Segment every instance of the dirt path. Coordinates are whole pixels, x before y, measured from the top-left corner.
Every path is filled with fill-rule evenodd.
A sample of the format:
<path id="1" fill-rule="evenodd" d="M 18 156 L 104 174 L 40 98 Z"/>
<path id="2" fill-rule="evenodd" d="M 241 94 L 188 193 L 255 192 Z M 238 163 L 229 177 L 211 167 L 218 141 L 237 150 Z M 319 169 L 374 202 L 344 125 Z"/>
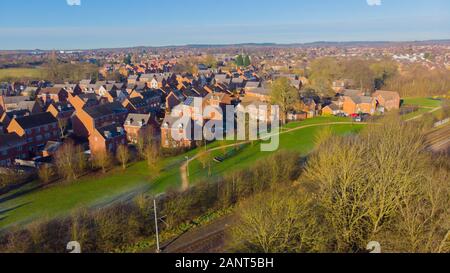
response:
<path id="1" fill-rule="evenodd" d="M 351 125 L 355 124 L 362 125 L 366 125 L 369 123 L 343 122 L 328 122 L 330 123 L 314 124 L 306 125 L 288 129 L 277 133 L 267 135 L 266 137 L 273 137 L 273 136 L 286 134 L 291 132 L 314 127 L 319 127 L 337 125 Z M 189 189 L 190 184 L 187 170 L 188 164 L 197 159 L 200 155 L 195 155 L 194 157 L 190 158 L 180 166 L 180 171 L 182 182 L 182 191 Z M 220 150 L 224 148 L 228 148 L 250 143 L 252 141 L 244 141 L 242 142 L 236 143 L 220 147 L 218 147 L 207 150 L 209 152 Z"/>
<path id="2" fill-rule="evenodd" d="M 431 114 L 440 110 L 441 108 L 442 110 L 442 106 L 440 107 L 435 108 L 425 107 L 421 107 L 424 108 L 433 109 L 428 112 L 406 120 L 406 122 L 416 120 L 421 118 L 426 114 Z"/>
<path id="3" fill-rule="evenodd" d="M 226 231 L 233 225 L 233 216 L 227 216 L 220 219 L 216 220 L 210 224 L 197 228 L 191 230 L 171 241 L 163 245 L 162 249 L 164 253 L 216 253 L 224 251 L 226 240 L 225 241 Z"/>

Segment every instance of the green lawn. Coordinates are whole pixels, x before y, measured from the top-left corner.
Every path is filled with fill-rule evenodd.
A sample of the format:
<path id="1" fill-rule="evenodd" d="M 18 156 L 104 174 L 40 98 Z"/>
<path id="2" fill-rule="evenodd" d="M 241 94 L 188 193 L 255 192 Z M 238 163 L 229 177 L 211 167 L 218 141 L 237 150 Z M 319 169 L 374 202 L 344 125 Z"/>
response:
<path id="1" fill-rule="evenodd" d="M 185 156 L 192 157 L 198 153 L 198 149 L 205 149 L 202 147 L 179 156 L 162 160 L 160 164 L 161 170 L 161 175 L 157 177 L 150 172 L 145 162 L 134 163 L 125 171 L 117 169 L 104 176 L 100 175 L 96 177 L 90 176 L 68 185 L 57 185 L 42 189 L 33 190 L 29 185 L 7 195 L 0 196 L 0 229 L 16 224 L 26 223 L 33 219 L 52 218 L 66 215 L 77 208 L 103 206 L 119 200 L 128 200 L 142 192 L 157 194 L 164 192 L 170 188 L 179 188 L 181 184 L 180 166 L 185 160 Z M 272 153 L 260 152 L 260 144 L 248 145 L 222 163 L 212 165 L 212 175 L 216 176 L 252 165 L 255 161 Z M 321 127 L 311 127 L 280 135 L 280 149 L 293 150 L 306 154 L 314 148 L 314 136 Z M 203 169 L 198 162 L 194 161 L 190 165 L 191 176 L 190 180 L 192 184 L 208 177 L 208 171 Z M 322 117 L 295 124 L 291 124 L 287 127 L 296 127 L 310 124 L 343 121 L 349 121 L 330 117 Z M 358 131 L 364 125 L 332 125 L 333 129 L 340 134 L 344 134 Z M 219 143 L 210 143 L 207 148 L 217 147 Z M 217 156 L 222 152 L 216 151 Z"/>
<path id="2" fill-rule="evenodd" d="M 404 101 L 403 105 L 406 106 L 417 106 L 420 108 L 416 111 L 402 116 L 402 118 L 405 120 L 413 119 L 431 111 L 441 106 L 442 105 L 442 101 L 430 98 L 405 98 Z"/>
<path id="3" fill-rule="evenodd" d="M 6 69 L 0 69 L 0 81 L 2 81 L 10 79 L 41 79 L 43 75 L 43 69 L 41 68 L 8 68 Z"/>
<path id="4" fill-rule="evenodd" d="M 260 143 L 254 143 L 253 145 L 249 144 L 245 145 L 237 151 L 231 148 L 227 150 L 227 154 L 231 154 L 231 156 L 227 156 L 225 161 L 221 163 L 213 162 L 211 170 L 211 177 L 208 176 L 208 169 L 203 169 L 203 167 L 199 161 L 195 161 L 190 164 L 190 182 L 194 184 L 205 179 L 212 179 L 221 175 L 225 174 L 231 170 L 240 170 L 250 166 L 258 160 L 270 155 L 274 152 L 260 152 Z M 279 150 L 296 151 L 303 155 L 305 155 L 312 151 L 316 134 L 325 127 L 311 127 L 287 133 L 280 136 L 280 145 Z M 341 135 L 360 132 L 364 125 L 358 124 L 354 125 L 334 125 L 330 126 L 336 134 Z M 223 151 L 215 151 L 213 155 L 216 156 L 223 156 Z"/>
<path id="5" fill-rule="evenodd" d="M 405 98 L 404 101 L 404 105 L 415 105 L 420 107 L 429 108 L 436 108 L 442 105 L 442 101 L 430 98 Z"/>

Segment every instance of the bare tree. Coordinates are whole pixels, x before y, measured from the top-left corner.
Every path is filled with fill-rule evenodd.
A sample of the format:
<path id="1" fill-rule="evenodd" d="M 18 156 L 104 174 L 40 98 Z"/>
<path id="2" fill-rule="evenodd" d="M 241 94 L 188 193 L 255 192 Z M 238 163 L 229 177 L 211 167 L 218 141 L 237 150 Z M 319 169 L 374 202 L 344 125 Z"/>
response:
<path id="1" fill-rule="evenodd" d="M 130 157 L 130 153 L 127 145 L 120 145 L 117 150 L 117 156 L 116 154 L 117 159 L 121 164 L 124 171 L 127 167 L 127 163 L 129 162 Z"/>
<path id="2" fill-rule="evenodd" d="M 155 176 L 159 175 L 159 164 L 158 166 L 159 161 L 160 153 L 158 145 L 154 145 L 150 144 L 151 145 L 147 145 L 144 151 L 147 162 L 149 168 Z"/>
<path id="3" fill-rule="evenodd" d="M 282 77 L 274 81 L 271 86 L 271 91 L 270 95 L 273 103 L 277 104 L 279 106 L 282 120 L 283 124 L 286 124 L 287 115 L 288 111 L 292 109 L 295 105 L 299 98 L 299 94 L 295 88 L 291 86 L 289 79 Z"/>
<path id="4" fill-rule="evenodd" d="M 321 240 L 323 231 L 313 217 L 309 217 L 312 208 L 309 200 L 305 196 L 301 197 L 291 188 L 280 188 L 273 191 L 260 194 L 244 202 L 239 206 L 238 221 L 231 231 L 232 241 L 240 251 L 272 253 L 301 252 L 311 252 L 320 251 Z"/>
<path id="5" fill-rule="evenodd" d="M 83 151 L 82 147 L 76 145 L 72 142 L 68 142 L 63 144 L 60 149 L 56 152 L 55 157 L 55 164 L 59 174 L 67 180 L 77 179 L 83 172 L 86 166 L 86 160 Z"/>
<path id="6" fill-rule="evenodd" d="M 107 169 L 111 166 L 112 162 L 110 153 L 104 150 L 100 151 L 96 151 L 93 155 L 93 163 L 95 167 L 97 167 L 101 168 L 103 173 L 106 173 Z"/>

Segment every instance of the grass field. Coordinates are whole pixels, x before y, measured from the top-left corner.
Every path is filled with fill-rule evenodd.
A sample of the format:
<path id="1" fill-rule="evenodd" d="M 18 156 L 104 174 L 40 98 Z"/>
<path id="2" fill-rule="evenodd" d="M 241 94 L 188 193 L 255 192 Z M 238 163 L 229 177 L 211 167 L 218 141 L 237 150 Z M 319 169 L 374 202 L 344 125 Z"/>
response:
<path id="1" fill-rule="evenodd" d="M 35 219 L 50 218 L 66 215 L 72 211 L 80 208 L 104 206 L 117 201 L 126 201 L 143 192 L 157 194 L 164 192 L 168 189 L 181 187 L 180 165 L 185 161 L 185 156 L 193 157 L 199 150 L 193 150 L 185 154 L 162 160 L 160 166 L 162 171 L 159 176 L 152 175 L 147 166 L 146 162 L 133 163 L 126 171 L 116 169 L 106 175 L 90 176 L 79 180 L 72 184 L 52 186 L 44 189 L 34 189 L 29 185 L 6 195 L 0 196 L 0 229 L 16 224 L 25 223 Z M 192 185 L 205 178 L 212 179 L 229 171 L 241 169 L 251 165 L 257 160 L 271 154 L 260 152 L 260 146 L 255 144 L 254 146 L 248 145 L 222 163 L 212 165 L 212 177 L 208 177 L 208 170 L 203 169 L 197 161 L 191 162 L 190 167 L 191 174 L 190 181 Z M 280 149 L 294 150 L 306 155 L 313 148 L 314 136 L 321 127 L 313 127 L 283 134 L 280 138 Z M 333 125 L 332 127 L 339 135 L 358 131 L 364 125 Z M 341 121 L 349 121 L 330 117 L 313 119 L 288 126 L 294 126 Z M 208 144 L 208 148 L 217 147 L 217 143 Z M 217 154 L 222 153 L 217 150 Z"/>
<path id="2" fill-rule="evenodd" d="M 41 79 L 43 75 L 43 71 L 42 68 L 8 68 L 6 69 L 0 69 L 0 81 L 4 81 L 10 79 Z"/>
<path id="3" fill-rule="evenodd" d="M 434 110 L 434 109 L 438 108 L 442 105 L 442 101 L 430 98 L 405 98 L 404 101 L 403 105 L 406 106 L 419 106 L 419 110 L 402 116 L 403 119 L 406 120 L 413 119 L 429 112 Z"/>
<path id="4" fill-rule="evenodd" d="M 404 100 L 404 105 L 414 105 L 419 106 L 425 108 L 436 108 L 442 105 L 442 101 L 430 98 L 407 98 L 405 99 Z"/>
<path id="5" fill-rule="evenodd" d="M 231 170 L 241 170 L 252 165 L 258 160 L 272 154 L 274 152 L 261 152 L 259 143 L 252 144 L 254 145 L 248 144 L 237 151 L 231 148 L 226 151 L 227 154 L 232 154 L 231 156 L 227 156 L 225 161 L 221 163 L 213 162 L 211 170 L 211 177 L 208 176 L 208 170 L 203 168 L 200 162 L 196 160 L 190 164 L 190 180 L 192 185 L 199 181 L 207 179 L 214 179 L 214 178 L 225 174 Z M 279 150 L 293 151 L 298 152 L 303 155 L 305 155 L 312 151 L 314 147 L 314 142 L 316 134 L 325 127 L 313 127 L 287 133 L 280 136 L 280 145 Z M 362 129 L 364 125 L 358 124 L 353 125 L 334 125 L 330 126 L 336 134 L 341 135 L 356 133 Z M 213 155 L 216 156 L 223 156 L 223 151 L 215 151 Z"/>

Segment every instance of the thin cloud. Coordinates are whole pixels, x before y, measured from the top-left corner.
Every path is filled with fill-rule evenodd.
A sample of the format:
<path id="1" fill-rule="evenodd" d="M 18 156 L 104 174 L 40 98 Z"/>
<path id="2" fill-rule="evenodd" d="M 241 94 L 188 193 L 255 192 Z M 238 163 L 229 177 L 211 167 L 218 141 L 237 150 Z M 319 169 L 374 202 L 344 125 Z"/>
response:
<path id="1" fill-rule="evenodd" d="M 68 5 L 71 6 L 81 6 L 81 0 L 66 0 Z"/>
<path id="2" fill-rule="evenodd" d="M 382 0 L 367 0 L 367 4 L 370 6 L 381 6 L 382 4 Z"/>

